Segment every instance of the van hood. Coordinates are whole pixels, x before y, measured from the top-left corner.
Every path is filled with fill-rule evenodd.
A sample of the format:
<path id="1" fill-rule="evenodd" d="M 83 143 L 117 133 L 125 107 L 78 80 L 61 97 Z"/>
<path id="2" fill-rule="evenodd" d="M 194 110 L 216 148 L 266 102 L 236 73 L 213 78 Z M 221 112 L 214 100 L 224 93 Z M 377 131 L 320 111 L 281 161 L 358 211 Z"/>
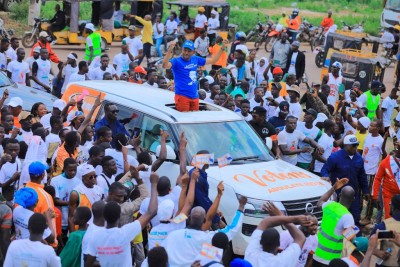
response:
<path id="1" fill-rule="evenodd" d="M 328 182 L 321 180 L 320 177 L 293 165 L 281 160 L 274 160 L 274 161 L 255 163 L 249 163 L 238 165 L 233 164 L 222 168 L 215 166 L 210 167 L 207 171 L 209 179 L 223 180 L 225 186 L 230 186 L 238 194 L 251 198 L 264 200 L 279 201 L 296 200 L 300 199 L 318 197 L 325 193 L 331 186 Z"/>

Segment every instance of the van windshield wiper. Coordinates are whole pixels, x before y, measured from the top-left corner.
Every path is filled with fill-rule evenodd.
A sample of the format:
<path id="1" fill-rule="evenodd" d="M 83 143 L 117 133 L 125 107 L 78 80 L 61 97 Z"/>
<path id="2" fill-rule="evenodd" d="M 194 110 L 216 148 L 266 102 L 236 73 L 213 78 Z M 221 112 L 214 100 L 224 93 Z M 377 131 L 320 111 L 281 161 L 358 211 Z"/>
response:
<path id="1" fill-rule="evenodd" d="M 233 157 L 232 162 L 237 161 L 246 160 L 259 159 L 259 156 L 247 156 L 249 157 L 244 157 L 234 158 Z"/>

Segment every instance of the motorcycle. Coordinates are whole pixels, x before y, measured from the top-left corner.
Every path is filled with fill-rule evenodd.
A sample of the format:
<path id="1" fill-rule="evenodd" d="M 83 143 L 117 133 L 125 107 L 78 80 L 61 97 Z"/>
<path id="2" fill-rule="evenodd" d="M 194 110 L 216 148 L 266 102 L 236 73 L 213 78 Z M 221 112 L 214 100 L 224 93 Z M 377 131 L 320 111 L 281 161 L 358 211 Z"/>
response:
<path id="1" fill-rule="evenodd" d="M 260 20 L 259 19 L 257 23 L 251 31 L 247 34 L 246 41 L 247 42 L 251 41 L 255 36 L 257 36 L 263 32 L 263 26 Z"/>
<path id="2" fill-rule="evenodd" d="M 273 47 L 275 43 L 280 37 L 281 33 L 283 32 L 284 28 L 281 24 L 271 25 L 271 30 L 267 35 L 265 42 L 264 49 L 265 47 L 266 52 L 271 52 Z"/>
<path id="3" fill-rule="evenodd" d="M 8 29 L 8 30 L 4 27 L 4 23 L 2 19 L 0 19 L 0 34 L 1 38 L 3 38 L 10 39 L 14 34 L 14 30 L 12 29 Z"/>
<path id="4" fill-rule="evenodd" d="M 341 21 L 343 24 L 342 30 L 344 31 L 358 33 L 363 33 L 364 31 L 363 27 L 364 21 L 362 21 L 358 24 L 356 24 L 352 26 L 348 25 L 345 21 Z"/>
<path id="5" fill-rule="evenodd" d="M 296 40 L 300 42 L 310 42 L 312 38 L 312 35 L 314 31 L 317 27 L 314 26 L 306 20 L 304 20 L 300 26 L 298 36 L 297 34 Z"/>
<path id="6" fill-rule="evenodd" d="M 260 33 L 258 35 L 254 45 L 257 50 L 266 40 L 268 35 L 271 31 L 274 24 L 275 23 L 271 20 L 269 20 L 266 25 L 263 26 L 263 31 Z"/>
<path id="7" fill-rule="evenodd" d="M 315 48 L 315 51 L 317 51 L 315 59 L 315 63 L 318 68 L 322 68 L 324 64 L 324 54 L 325 52 L 323 47 L 321 46 L 319 46 Z"/>
<path id="8" fill-rule="evenodd" d="M 312 51 L 319 46 L 323 46 L 325 42 L 325 37 L 324 28 L 321 26 L 320 26 L 316 28 L 313 33 L 313 37 L 310 43 L 311 49 Z"/>
<path id="9" fill-rule="evenodd" d="M 37 42 L 39 35 L 40 32 L 42 31 L 46 31 L 48 26 L 42 25 L 42 23 L 48 22 L 48 20 L 43 18 L 39 19 L 40 18 L 34 18 L 35 23 L 33 27 L 30 32 L 26 32 L 21 41 L 23 46 L 26 48 L 31 48 Z M 53 41 L 51 37 L 49 35 L 48 40 L 51 43 Z"/>

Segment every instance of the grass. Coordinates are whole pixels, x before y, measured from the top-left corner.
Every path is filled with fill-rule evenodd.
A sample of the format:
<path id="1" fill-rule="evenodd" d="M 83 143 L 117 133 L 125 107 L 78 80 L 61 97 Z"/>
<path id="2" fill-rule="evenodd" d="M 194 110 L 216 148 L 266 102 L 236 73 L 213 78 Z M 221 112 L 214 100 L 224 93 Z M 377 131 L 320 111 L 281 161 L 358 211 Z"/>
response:
<path id="1" fill-rule="evenodd" d="M 319 25 L 323 17 L 326 16 L 327 9 L 332 9 L 334 13 L 333 16 L 339 29 L 342 27 L 342 20 L 351 25 L 358 23 L 365 19 L 364 30 L 368 33 L 374 35 L 378 35 L 380 24 L 380 17 L 382 10 L 381 0 L 327 0 L 323 1 L 307 0 L 294 1 L 286 0 L 279 0 L 279 7 L 274 0 L 254 0 L 250 1 L 236 0 L 227 0 L 231 5 L 230 22 L 239 25 L 239 29 L 246 32 L 250 31 L 254 26 L 258 20 L 258 16 L 263 20 L 264 15 L 270 13 L 278 14 L 280 9 L 284 8 L 289 11 L 294 8 L 299 8 L 301 17 L 305 18 L 314 25 Z M 27 0 L 23 0 L 21 4 L 12 6 L 12 18 L 26 24 L 29 5 Z M 45 6 L 41 6 L 41 17 L 52 18 L 54 14 L 54 8 L 57 2 L 53 1 L 47 1 Z M 88 20 L 91 16 L 91 2 L 81 2 L 80 15 L 80 20 Z M 129 3 L 123 2 L 121 8 L 126 11 L 130 10 Z M 169 15 L 170 10 L 164 7 L 164 18 Z M 275 20 L 281 15 L 272 15 L 271 18 Z M 189 15 L 194 16 L 196 11 L 192 9 Z"/>

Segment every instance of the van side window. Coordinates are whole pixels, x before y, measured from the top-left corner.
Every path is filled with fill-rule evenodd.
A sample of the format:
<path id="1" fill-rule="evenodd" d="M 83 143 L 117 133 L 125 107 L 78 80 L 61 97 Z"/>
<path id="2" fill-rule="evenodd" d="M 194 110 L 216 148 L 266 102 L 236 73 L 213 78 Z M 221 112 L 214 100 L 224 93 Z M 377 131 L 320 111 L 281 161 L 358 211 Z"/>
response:
<path id="1" fill-rule="evenodd" d="M 161 132 L 168 129 L 165 123 L 148 116 L 144 115 L 141 127 L 142 143 L 142 147 L 152 152 L 156 153 L 157 148 L 160 144 L 161 138 Z M 174 144 L 170 139 L 169 142 L 167 140 L 167 145 L 172 146 L 170 147 L 174 148 Z"/>

